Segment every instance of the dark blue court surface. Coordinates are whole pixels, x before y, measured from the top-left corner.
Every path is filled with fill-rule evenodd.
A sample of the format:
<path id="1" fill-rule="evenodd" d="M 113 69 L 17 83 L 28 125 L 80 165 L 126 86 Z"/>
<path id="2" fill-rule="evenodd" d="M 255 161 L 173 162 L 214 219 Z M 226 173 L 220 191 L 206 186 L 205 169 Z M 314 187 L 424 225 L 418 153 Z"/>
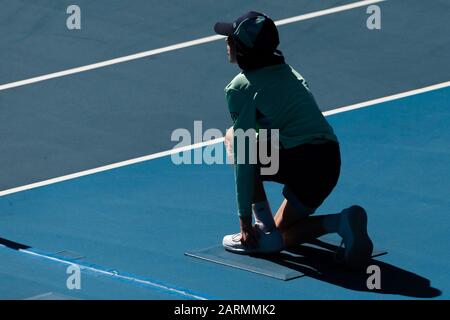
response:
<path id="1" fill-rule="evenodd" d="M 447 61 L 450 54 L 449 29 L 445 15 L 450 8 L 448 1 L 425 2 L 413 0 L 379 2 L 383 14 L 382 29 L 370 31 L 365 27 L 367 5 L 280 26 L 281 46 L 288 61 L 307 78 L 323 111 L 442 83 L 435 87 L 372 103 L 366 107 L 327 116 L 340 141 L 343 161 L 341 177 L 336 188 L 316 214 L 335 213 L 356 203 L 366 208 L 369 216 L 369 232 L 376 246 L 389 252 L 371 261 L 381 269 L 381 290 L 367 289 L 367 274 L 351 272 L 333 264 L 332 252 L 299 246 L 294 260 L 283 267 L 303 276 L 284 281 L 186 256 L 186 251 L 220 245 L 223 235 L 238 231 L 232 167 L 220 164 L 174 165 L 170 155 L 161 154 L 153 159 L 35 188 L 10 189 L 68 174 L 171 149 L 170 133 L 177 128 L 193 129 L 193 120 L 203 120 L 204 129 L 214 127 L 223 130 L 230 125 L 222 89 L 238 70 L 225 62 L 223 39 L 102 68 L 0 90 L 0 235 L 0 299 L 373 299 L 450 298 L 450 246 L 448 242 L 450 173 L 450 66 Z M 0 87 L 9 83 L 211 35 L 214 21 L 234 17 L 251 7 L 234 0 L 229 9 L 204 1 L 183 2 L 119 1 L 78 1 L 83 13 L 82 31 L 65 30 L 65 8 L 72 3 L 48 1 L 1 1 L 0 30 L 3 41 L 0 45 Z M 258 1 L 254 9 L 267 12 L 277 20 L 352 3 L 352 1 L 284 1 L 281 6 L 270 1 Z M 81 269 L 81 289 L 69 290 L 67 268 L 75 263 Z M 282 201 L 281 185 L 265 184 L 273 210 Z M 411 27 L 410 21 L 424 17 L 420 28 Z"/>

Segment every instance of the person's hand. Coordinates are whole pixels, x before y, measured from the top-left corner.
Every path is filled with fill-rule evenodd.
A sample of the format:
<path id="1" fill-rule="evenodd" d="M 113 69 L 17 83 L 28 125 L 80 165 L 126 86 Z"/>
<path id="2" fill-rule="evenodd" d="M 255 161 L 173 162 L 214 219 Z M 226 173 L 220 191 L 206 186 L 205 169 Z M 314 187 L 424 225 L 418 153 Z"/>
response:
<path id="1" fill-rule="evenodd" d="M 260 235 L 257 229 L 253 227 L 251 217 L 249 218 L 240 218 L 241 239 L 241 243 L 245 246 L 250 248 L 254 248 L 257 246 L 259 237 Z"/>

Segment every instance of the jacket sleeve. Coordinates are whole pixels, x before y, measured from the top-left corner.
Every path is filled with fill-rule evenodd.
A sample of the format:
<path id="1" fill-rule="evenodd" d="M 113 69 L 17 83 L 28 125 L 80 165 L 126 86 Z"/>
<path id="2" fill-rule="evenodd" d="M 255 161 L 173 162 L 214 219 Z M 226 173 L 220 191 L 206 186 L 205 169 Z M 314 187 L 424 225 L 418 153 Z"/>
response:
<path id="1" fill-rule="evenodd" d="M 240 148 L 238 144 L 242 142 L 243 139 L 238 138 L 239 130 L 249 133 L 249 129 L 255 129 L 256 121 L 256 114 L 252 99 L 238 90 L 234 89 L 226 89 L 226 98 L 231 117 L 233 121 L 234 137 L 234 160 L 235 186 L 238 210 L 239 217 L 251 217 L 252 213 L 252 204 L 254 184 L 254 179 L 256 171 L 256 165 L 249 161 L 250 152 L 255 152 L 252 147 L 252 143 L 249 143 L 249 139 L 245 139 L 245 148 Z M 243 159 L 245 159 L 245 163 L 241 163 Z"/>

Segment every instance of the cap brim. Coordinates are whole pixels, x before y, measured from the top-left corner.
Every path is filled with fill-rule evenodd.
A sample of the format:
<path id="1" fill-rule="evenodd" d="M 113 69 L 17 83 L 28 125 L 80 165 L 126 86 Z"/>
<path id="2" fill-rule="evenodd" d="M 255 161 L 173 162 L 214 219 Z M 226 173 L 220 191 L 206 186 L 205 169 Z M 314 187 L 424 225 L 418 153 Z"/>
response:
<path id="1" fill-rule="evenodd" d="M 234 23 L 222 22 L 217 22 L 214 26 L 214 31 L 218 34 L 228 36 L 232 35 L 234 31 L 233 24 Z"/>

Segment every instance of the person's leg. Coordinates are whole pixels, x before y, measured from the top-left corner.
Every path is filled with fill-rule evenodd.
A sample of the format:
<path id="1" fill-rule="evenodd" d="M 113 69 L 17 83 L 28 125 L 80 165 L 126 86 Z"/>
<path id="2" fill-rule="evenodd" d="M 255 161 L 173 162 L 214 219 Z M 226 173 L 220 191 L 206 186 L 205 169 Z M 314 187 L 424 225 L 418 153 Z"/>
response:
<path id="1" fill-rule="evenodd" d="M 267 198 L 263 184 L 263 182 L 258 174 L 255 174 L 254 185 L 253 203 L 255 203 L 267 201 Z"/>
<path id="2" fill-rule="evenodd" d="M 305 207 L 297 201 L 296 206 L 291 205 L 289 201 L 285 199 L 276 213 L 275 217 L 273 217 L 266 195 L 261 177 L 257 173 L 255 176 L 253 202 L 253 210 L 256 224 L 264 231 L 270 231 L 276 227 L 282 234 L 285 246 L 293 246 L 319 237 L 328 233 L 334 233 L 338 231 L 339 223 L 339 214 L 334 214 L 312 217 L 308 216 L 316 210 Z M 283 192 L 286 196 L 290 196 L 290 200 L 295 198 L 287 187 Z"/>
<path id="3" fill-rule="evenodd" d="M 364 209 L 359 206 L 352 206 L 337 214 L 324 215 L 312 217 L 313 216 L 302 217 L 302 213 L 288 203 L 290 202 L 285 200 L 279 209 L 275 217 L 277 229 L 281 232 L 285 247 L 295 246 L 300 244 L 317 238 L 328 233 L 337 233 L 341 236 L 345 248 L 343 260 L 348 267 L 357 269 L 365 265 L 370 260 L 373 249 L 373 244 L 367 232 L 367 215 Z"/>
<path id="4" fill-rule="evenodd" d="M 283 240 L 286 247 L 297 245 L 317 238 L 325 234 L 338 232 L 340 218 L 340 214 L 334 214 L 318 216 L 307 216 L 311 213 L 306 209 L 305 212 L 298 212 L 298 208 L 294 208 L 289 202 L 289 201 L 285 199 L 275 215 L 275 223 L 277 228 L 282 234 Z"/>
<path id="5" fill-rule="evenodd" d="M 267 197 L 264 189 L 263 182 L 257 173 L 255 176 L 254 188 L 253 203 L 252 207 L 255 218 L 255 223 L 259 226 L 262 231 L 268 232 L 275 228 L 275 224 L 271 209 L 267 199 Z"/>
<path id="6" fill-rule="evenodd" d="M 337 232 L 339 228 L 340 214 L 334 214 L 319 216 L 311 216 L 331 192 L 337 183 L 340 171 L 340 156 L 338 143 L 325 143 L 316 145 L 314 144 L 298 146 L 296 150 L 289 153 L 285 186 L 283 190 L 284 201 L 278 210 L 275 216 L 276 227 L 282 232 L 286 246 L 296 245 L 319 237 L 325 234 Z"/>

